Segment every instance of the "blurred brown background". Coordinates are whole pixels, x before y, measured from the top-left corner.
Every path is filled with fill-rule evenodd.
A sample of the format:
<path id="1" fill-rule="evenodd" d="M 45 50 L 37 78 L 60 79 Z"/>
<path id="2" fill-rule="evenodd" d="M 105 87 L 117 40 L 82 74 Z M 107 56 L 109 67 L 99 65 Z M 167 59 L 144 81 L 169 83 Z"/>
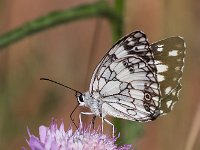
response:
<path id="1" fill-rule="evenodd" d="M 88 90 L 90 78 L 95 67 L 104 54 L 112 45 L 111 33 L 110 26 L 107 20 L 103 19 L 100 22 L 100 30 L 92 58 L 90 57 L 92 41 L 97 19 L 87 19 L 57 26 L 28 37 L 0 51 L 0 149 L 21 149 L 22 146 L 27 146 L 25 139 L 27 136 L 26 127 L 28 126 L 32 133 L 38 136 L 38 127 L 43 124 L 48 126 L 53 116 L 59 121 L 63 118 L 67 128 L 70 123 L 69 115 L 77 103 L 74 93 L 56 85 L 39 80 L 40 77 L 48 77 L 72 87 L 83 92 Z M 125 23 L 125 34 L 135 30 L 141 30 L 146 33 L 150 42 L 174 35 L 179 35 L 185 38 L 187 45 L 186 63 L 183 82 L 183 88 L 180 100 L 173 111 L 167 115 L 159 118 L 155 121 L 144 124 L 145 129 L 143 135 L 135 142 L 131 144 L 139 150 L 188 150 L 187 145 L 193 145 L 194 150 L 200 149 L 200 134 L 195 137 L 196 129 L 199 129 L 198 122 L 200 114 L 197 114 L 197 108 L 200 107 L 200 98 L 199 94 L 200 86 L 200 27 L 200 1 L 196 0 L 130 0 L 126 0 L 124 17 Z M 61 10 L 74 7 L 81 4 L 95 2 L 91 0 L 16 0 L 0 0 L 0 35 L 27 22 L 56 10 Z M 74 115 L 78 122 L 78 114 L 81 109 L 79 108 Z M 89 60 L 93 62 L 88 64 Z M 197 140 L 191 140 L 192 137 Z"/>

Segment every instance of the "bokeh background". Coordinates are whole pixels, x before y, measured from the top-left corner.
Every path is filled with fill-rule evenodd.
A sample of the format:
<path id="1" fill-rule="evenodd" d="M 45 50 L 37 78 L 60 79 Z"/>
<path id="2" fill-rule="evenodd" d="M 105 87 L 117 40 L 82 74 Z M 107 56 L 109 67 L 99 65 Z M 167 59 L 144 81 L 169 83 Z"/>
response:
<path id="1" fill-rule="evenodd" d="M 28 147 L 25 139 L 28 135 L 26 130 L 27 125 L 33 134 L 38 135 L 38 128 L 41 124 L 48 126 L 53 116 L 59 122 L 63 118 L 67 129 L 69 124 L 71 124 L 69 116 L 77 102 L 73 92 L 56 85 L 43 81 L 39 81 L 40 77 L 48 77 L 81 91 L 87 91 L 92 73 L 95 67 L 105 53 L 112 45 L 111 27 L 109 23 L 106 19 L 101 19 L 91 18 L 60 25 L 48 29 L 27 37 L 7 47 L 1 49 L 0 54 L 0 149 L 19 149 L 23 146 Z M 152 122 L 135 124 L 137 123 L 122 121 L 124 124 L 128 124 L 128 127 L 124 126 L 123 133 L 128 137 L 127 144 L 133 144 L 133 147 L 139 150 L 188 150 L 192 149 L 197 150 L 200 148 L 200 136 L 199 132 L 200 112 L 200 98 L 199 94 L 200 88 L 200 1 L 196 0 L 124 0 L 124 32 L 128 33 L 135 30 L 141 30 L 146 33 L 150 42 L 152 42 L 166 37 L 178 35 L 184 37 L 187 45 L 187 52 L 183 80 L 182 79 L 183 87 L 180 100 L 176 105 L 174 110 L 167 115 L 159 118 Z M 0 35 L 9 31 L 41 16 L 45 16 L 51 12 L 74 7 L 83 4 L 96 2 L 92 0 L 42 0 L 0 0 Z M 74 115 L 76 122 L 78 122 L 78 113 L 86 109 L 78 108 Z M 98 27 L 98 35 L 93 35 Z M 84 118 L 84 120 L 90 122 L 91 118 Z M 106 132 L 108 132 L 112 129 L 108 126 Z M 95 41 L 95 48 L 91 48 Z M 98 119 L 96 124 L 101 123 Z M 142 131 L 135 131 L 136 129 L 141 130 L 143 127 Z M 113 1 L 108 1 L 112 5 Z M 134 137 L 129 136 L 133 133 Z M 94 37 L 97 40 L 93 41 Z"/>

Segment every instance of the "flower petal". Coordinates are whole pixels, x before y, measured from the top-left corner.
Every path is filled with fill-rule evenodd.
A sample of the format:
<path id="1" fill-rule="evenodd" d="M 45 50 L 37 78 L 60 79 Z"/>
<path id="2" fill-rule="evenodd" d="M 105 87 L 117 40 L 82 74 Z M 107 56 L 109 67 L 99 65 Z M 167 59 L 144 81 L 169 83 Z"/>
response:
<path id="1" fill-rule="evenodd" d="M 29 145 L 32 150 L 84 150 L 90 150 L 88 149 L 102 150 L 106 149 L 111 150 L 129 150 L 131 147 L 131 145 L 126 145 L 119 147 L 115 144 L 116 140 L 119 137 L 111 137 L 102 133 L 100 130 L 93 130 L 90 124 L 88 127 L 84 127 L 77 129 L 74 133 L 71 127 L 69 127 L 68 131 L 65 132 L 64 128 L 64 124 L 63 121 L 58 129 L 58 127 L 55 121 L 56 120 L 53 120 L 49 128 L 44 126 L 43 125 L 39 127 L 39 135 L 40 139 L 31 134 L 29 130 L 27 130 L 29 135 L 30 139 L 28 142 Z"/>
<path id="2" fill-rule="evenodd" d="M 42 144 L 37 137 L 33 136 L 31 136 L 29 142 L 28 143 L 31 149 L 32 150 L 44 150 L 44 148 Z"/>
<path id="3" fill-rule="evenodd" d="M 47 133 L 47 128 L 46 127 L 42 125 L 42 126 L 39 127 L 39 131 L 40 141 L 43 143 L 45 143 L 45 141 Z"/>

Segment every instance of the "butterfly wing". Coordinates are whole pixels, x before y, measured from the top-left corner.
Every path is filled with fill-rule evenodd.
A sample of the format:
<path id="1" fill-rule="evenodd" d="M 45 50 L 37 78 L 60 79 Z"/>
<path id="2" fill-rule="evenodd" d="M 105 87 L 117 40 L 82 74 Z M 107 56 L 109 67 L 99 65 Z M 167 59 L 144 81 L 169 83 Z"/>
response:
<path id="1" fill-rule="evenodd" d="M 159 115 L 158 106 L 160 106 L 159 100 L 160 96 L 159 85 L 157 81 L 157 72 L 156 67 L 154 63 L 154 58 L 145 34 L 139 31 L 131 33 L 120 40 L 110 49 L 101 61 L 95 70 L 90 84 L 90 88 L 89 92 L 93 97 L 101 100 L 104 102 L 103 109 L 106 113 L 115 117 L 127 119 L 129 120 L 146 121 L 155 119 Z"/>
<path id="2" fill-rule="evenodd" d="M 92 92 L 98 92 L 99 80 L 99 79 L 101 76 L 102 72 L 103 72 L 110 66 L 112 62 L 126 58 L 126 57 L 134 55 L 139 56 L 146 62 L 148 63 L 152 70 L 152 71 L 156 72 L 156 69 L 154 64 L 153 57 L 151 50 L 149 48 L 149 44 L 147 40 L 146 35 L 140 31 L 136 31 L 129 34 L 118 41 L 106 54 L 102 59 L 96 68 L 93 74 L 90 84 L 89 92 L 92 94 L 94 93 Z"/>
<path id="3" fill-rule="evenodd" d="M 130 120 L 144 121 L 151 120 L 155 119 L 159 114 L 158 108 L 159 104 L 159 96 L 160 98 L 159 90 L 159 86 L 153 73 L 150 68 L 140 57 L 134 56 L 130 56 L 130 57 L 120 60 L 120 62 L 113 62 L 109 68 L 114 75 L 111 75 L 105 83 L 104 85 L 99 87 L 100 89 L 99 93 L 101 97 L 104 102 L 103 108 L 106 113 L 115 117 L 122 118 Z M 99 82 L 103 81 L 102 77 Z"/>
<path id="4" fill-rule="evenodd" d="M 152 50 L 155 58 L 155 63 L 157 70 L 157 76 L 159 81 L 160 87 L 161 100 L 160 113 L 164 114 L 168 112 L 172 109 L 174 104 L 178 101 L 179 95 L 179 93 L 181 89 L 181 85 L 180 80 L 182 79 L 182 75 L 183 71 L 186 48 L 184 40 L 180 37 L 171 37 L 166 39 L 165 39 L 152 44 L 151 47 Z"/>

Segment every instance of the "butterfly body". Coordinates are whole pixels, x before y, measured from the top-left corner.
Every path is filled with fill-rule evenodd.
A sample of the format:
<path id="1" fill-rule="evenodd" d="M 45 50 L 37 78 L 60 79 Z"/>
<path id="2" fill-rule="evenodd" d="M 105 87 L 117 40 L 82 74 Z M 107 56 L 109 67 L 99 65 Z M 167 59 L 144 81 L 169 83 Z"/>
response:
<path id="1" fill-rule="evenodd" d="M 78 96 L 80 105 L 90 108 L 92 114 L 103 118 L 107 115 L 128 120 L 144 122 L 147 121 L 154 120 L 159 116 L 168 113 L 173 107 L 173 106 L 178 99 L 181 86 L 180 80 L 182 77 L 182 73 L 184 64 L 185 50 L 185 41 L 180 37 L 171 37 L 152 44 L 149 44 L 145 34 L 140 31 L 135 31 L 120 39 L 105 55 L 97 66 L 91 79 L 89 91 Z"/>
<path id="2" fill-rule="evenodd" d="M 106 113 L 104 116 L 102 116 L 102 107 L 103 101 L 98 97 L 95 98 L 93 97 L 92 96 L 89 92 L 86 92 L 81 95 L 79 96 L 82 96 L 83 103 L 82 107 L 83 106 L 90 108 L 91 111 L 95 116 L 104 117 L 105 117 Z"/>

